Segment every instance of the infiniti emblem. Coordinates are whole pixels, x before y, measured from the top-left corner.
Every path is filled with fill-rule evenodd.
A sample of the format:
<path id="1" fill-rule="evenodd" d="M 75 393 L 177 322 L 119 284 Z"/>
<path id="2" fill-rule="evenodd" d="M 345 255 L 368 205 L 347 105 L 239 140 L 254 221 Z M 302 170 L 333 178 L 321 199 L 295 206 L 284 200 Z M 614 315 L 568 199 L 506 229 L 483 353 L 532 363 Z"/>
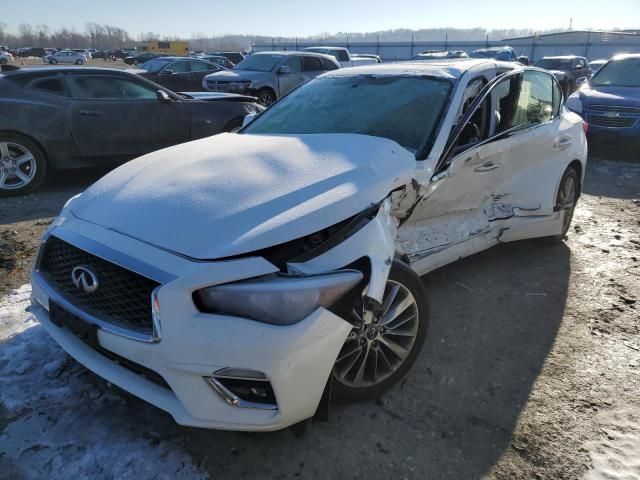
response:
<path id="1" fill-rule="evenodd" d="M 98 279 L 95 273 L 87 267 L 81 265 L 72 269 L 71 278 L 74 285 L 78 290 L 82 290 L 86 293 L 91 293 L 95 292 L 98 288 L 99 284 Z"/>

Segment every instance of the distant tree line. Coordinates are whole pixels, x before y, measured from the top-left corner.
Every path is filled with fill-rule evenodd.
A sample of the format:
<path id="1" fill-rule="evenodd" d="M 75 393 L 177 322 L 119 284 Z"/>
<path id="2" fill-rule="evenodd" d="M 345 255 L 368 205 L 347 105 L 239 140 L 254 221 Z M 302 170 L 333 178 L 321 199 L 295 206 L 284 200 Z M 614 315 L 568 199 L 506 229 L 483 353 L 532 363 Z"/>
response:
<path id="1" fill-rule="evenodd" d="M 376 42 L 411 41 L 422 42 L 450 40 L 457 41 L 497 40 L 529 35 L 567 31 L 563 29 L 551 29 L 537 32 L 531 29 L 498 29 L 488 30 L 481 28 L 462 29 L 450 28 L 435 28 L 414 30 L 406 29 L 398 29 L 374 32 L 358 33 L 341 32 L 332 34 L 326 33 L 303 37 L 275 37 L 232 34 L 222 35 L 209 35 L 202 33 L 194 33 L 187 39 L 174 36 L 161 35 L 153 32 L 145 32 L 133 37 L 124 29 L 107 24 L 87 23 L 84 30 L 80 32 L 74 29 L 62 28 L 53 31 L 45 24 L 32 25 L 27 23 L 18 24 L 17 33 L 10 33 L 6 23 L 0 22 L 0 44 L 15 47 L 29 46 L 34 47 L 114 49 L 133 46 L 138 43 L 151 40 L 188 40 L 191 50 L 249 50 L 253 44 L 306 42 L 319 43 Z"/>

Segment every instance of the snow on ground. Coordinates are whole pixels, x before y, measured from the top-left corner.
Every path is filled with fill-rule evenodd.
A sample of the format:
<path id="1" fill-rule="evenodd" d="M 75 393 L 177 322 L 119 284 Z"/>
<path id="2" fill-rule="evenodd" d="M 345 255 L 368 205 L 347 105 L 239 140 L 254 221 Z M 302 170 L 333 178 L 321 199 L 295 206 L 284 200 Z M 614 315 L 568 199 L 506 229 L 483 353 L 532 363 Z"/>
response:
<path id="1" fill-rule="evenodd" d="M 620 408 L 613 412 L 608 412 L 601 417 L 599 423 L 601 436 L 599 440 L 590 442 L 587 446 L 592 460 L 592 469 L 586 476 L 586 480 L 635 480 L 640 479 L 640 416 L 632 407 L 627 408 Z"/>
<path id="2" fill-rule="evenodd" d="M 96 377 L 70 358 L 50 337 L 26 309 L 29 305 L 30 285 L 24 285 L 0 301 L 0 478 L 65 478 L 172 479 L 205 477 L 194 465 L 178 440 L 162 438 L 155 432 L 144 432 L 128 422 L 127 415 L 139 413 L 136 409 L 127 408 L 127 396 Z"/>

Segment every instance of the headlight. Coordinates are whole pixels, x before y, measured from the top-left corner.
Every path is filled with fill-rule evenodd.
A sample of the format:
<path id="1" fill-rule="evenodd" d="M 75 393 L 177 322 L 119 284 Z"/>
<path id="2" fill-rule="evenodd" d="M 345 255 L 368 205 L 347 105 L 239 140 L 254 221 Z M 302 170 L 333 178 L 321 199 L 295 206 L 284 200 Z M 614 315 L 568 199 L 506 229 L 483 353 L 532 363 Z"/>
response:
<path id="1" fill-rule="evenodd" d="M 582 101 L 581 100 L 579 94 L 575 93 L 568 97 L 565 104 L 570 110 L 577 113 L 582 113 L 583 109 Z"/>
<path id="2" fill-rule="evenodd" d="M 194 297 L 196 303 L 202 311 L 242 317 L 277 325 L 289 325 L 301 320 L 310 314 L 319 307 L 330 307 L 363 279 L 363 274 L 356 270 L 340 270 L 325 274 L 302 276 L 293 276 L 277 274 L 239 282 L 209 287 L 195 292 Z"/>

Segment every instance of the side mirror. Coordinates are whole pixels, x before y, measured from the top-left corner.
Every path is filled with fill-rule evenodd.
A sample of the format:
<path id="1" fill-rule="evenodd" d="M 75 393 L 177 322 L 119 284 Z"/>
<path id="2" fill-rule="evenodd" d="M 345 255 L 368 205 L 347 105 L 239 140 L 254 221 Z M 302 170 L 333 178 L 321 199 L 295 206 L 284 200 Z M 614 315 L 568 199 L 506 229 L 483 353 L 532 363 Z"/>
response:
<path id="1" fill-rule="evenodd" d="M 576 86 L 580 87 L 588 83 L 588 78 L 585 76 L 584 76 L 576 79 Z"/>
<path id="2" fill-rule="evenodd" d="M 165 103 L 168 103 L 172 101 L 171 97 L 164 91 L 162 90 L 157 90 L 157 99 Z"/>
<path id="3" fill-rule="evenodd" d="M 291 72 L 291 68 L 288 66 L 284 65 L 280 67 L 278 71 L 279 74 L 290 74 Z"/>
<path id="4" fill-rule="evenodd" d="M 250 123 L 257 115 L 257 113 L 248 113 L 243 119 L 242 127 L 243 127 Z"/>

